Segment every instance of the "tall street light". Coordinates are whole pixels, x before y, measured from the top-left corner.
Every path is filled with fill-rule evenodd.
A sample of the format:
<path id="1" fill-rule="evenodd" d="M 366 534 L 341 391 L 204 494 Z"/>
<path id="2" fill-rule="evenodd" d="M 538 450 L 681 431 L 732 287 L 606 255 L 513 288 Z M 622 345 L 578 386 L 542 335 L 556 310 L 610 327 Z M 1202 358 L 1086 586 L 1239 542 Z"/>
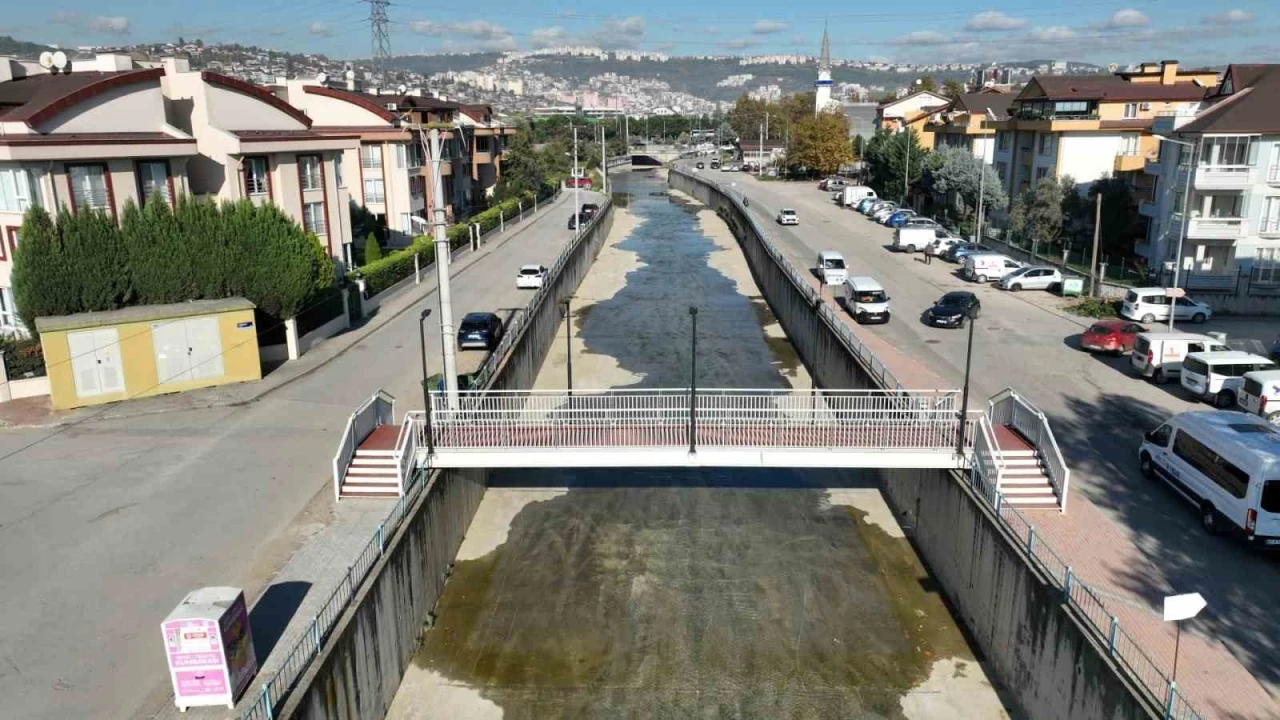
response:
<path id="1" fill-rule="evenodd" d="M 689 438 L 689 450 L 690 454 L 696 453 L 696 428 L 695 424 L 697 400 L 696 389 L 697 325 L 697 316 L 698 310 L 696 306 L 690 305 L 688 311 L 691 318 L 691 368 L 690 391 Z"/>
<path id="2" fill-rule="evenodd" d="M 571 337 L 572 335 L 570 302 L 573 296 L 569 296 L 564 299 L 561 304 L 562 317 L 565 322 L 566 331 L 565 334 L 566 350 L 567 372 L 567 388 L 569 396 L 572 396 L 573 383 L 572 368 L 572 356 Z"/>
<path id="3" fill-rule="evenodd" d="M 1164 136 L 1156 135 L 1159 140 L 1172 143 L 1194 149 L 1187 165 L 1187 177 L 1185 182 L 1182 209 L 1182 219 L 1177 248 L 1175 256 L 1173 280 L 1172 287 L 1177 289 L 1179 280 L 1179 274 L 1182 263 L 1182 252 L 1187 230 L 1192 201 L 1191 194 L 1191 183 L 1200 151 L 1201 138 L 1195 143 L 1178 140 Z M 1171 303 L 1169 307 L 1169 331 L 1173 331 L 1177 297 L 1170 297 Z M 1177 167 L 1181 167 L 1180 161 Z"/>
<path id="4" fill-rule="evenodd" d="M 968 335 L 964 378 L 962 394 L 962 403 L 957 442 L 957 455 L 963 456 L 970 388 L 970 379 L 974 332 L 976 317 L 971 308 L 965 311 L 968 327 Z"/>

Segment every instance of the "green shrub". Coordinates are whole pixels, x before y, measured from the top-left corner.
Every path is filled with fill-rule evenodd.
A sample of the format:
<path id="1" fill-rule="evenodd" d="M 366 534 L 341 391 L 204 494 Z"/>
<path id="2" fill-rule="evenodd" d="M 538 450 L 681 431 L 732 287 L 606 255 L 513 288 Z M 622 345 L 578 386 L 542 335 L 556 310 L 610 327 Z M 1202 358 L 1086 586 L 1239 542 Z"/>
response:
<path id="1" fill-rule="evenodd" d="M 419 257 L 419 267 L 424 268 L 432 263 L 434 256 L 434 249 L 429 243 L 417 242 L 412 246 L 392 253 L 378 261 L 360 267 L 360 274 L 365 279 L 366 295 L 371 297 L 385 290 L 413 274 L 415 265 L 413 260 L 416 253 Z"/>
<path id="2" fill-rule="evenodd" d="M 364 264 L 376 262 L 383 258 L 382 250 L 374 234 L 370 232 L 365 240 L 363 259 Z"/>
<path id="3" fill-rule="evenodd" d="M 1063 308 L 1068 312 L 1077 315 L 1093 318 L 1109 318 L 1118 316 L 1122 300 L 1110 298 L 1099 298 L 1087 297 Z"/>
<path id="4" fill-rule="evenodd" d="M 40 377 L 46 375 L 46 371 L 41 342 L 36 338 L 16 338 L 0 336 L 0 353 L 3 353 L 3 360 L 9 380 L 15 380 L 30 377 Z"/>

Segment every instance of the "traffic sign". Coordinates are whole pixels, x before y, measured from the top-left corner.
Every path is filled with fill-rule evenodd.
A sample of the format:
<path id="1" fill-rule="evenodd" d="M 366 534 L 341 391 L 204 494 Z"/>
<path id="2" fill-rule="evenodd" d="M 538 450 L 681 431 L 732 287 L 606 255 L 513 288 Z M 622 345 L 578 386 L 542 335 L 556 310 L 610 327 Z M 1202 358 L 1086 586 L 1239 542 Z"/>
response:
<path id="1" fill-rule="evenodd" d="M 1165 597 L 1163 617 L 1165 621 L 1178 621 L 1194 617 L 1207 606 L 1207 601 L 1198 593 L 1185 594 Z"/>
<path id="2" fill-rule="evenodd" d="M 1165 288 L 1165 297 L 1178 298 L 1184 297 L 1186 293 L 1185 289 L 1178 287 L 1173 288 Z"/>

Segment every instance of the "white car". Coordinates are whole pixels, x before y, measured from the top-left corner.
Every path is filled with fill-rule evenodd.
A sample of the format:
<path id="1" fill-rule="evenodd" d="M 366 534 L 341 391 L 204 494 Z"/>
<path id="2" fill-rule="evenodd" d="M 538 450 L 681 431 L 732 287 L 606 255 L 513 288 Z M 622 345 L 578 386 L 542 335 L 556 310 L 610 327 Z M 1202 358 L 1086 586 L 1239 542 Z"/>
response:
<path id="1" fill-rule="evenodd" d="M 1126 295 L 1120 313 L 1124 318 L 1146 323 L 1161 321 L 1168 321 L 1171 306 L 1176 320 L 1189 320 L 1195 323 L 1202 323 L 1212 316 L 1213 311 L 1210 306 L 1187 297 L 1172 298 L 1164 287 L 1132 288 Z"/>
<path id="2" fill-rule="evenodd" d="M 543 287 L 544 281 L 548 270 L 544 266 L 531 264 L 522 266 L 517 276 L 516 283 L 518 289 L 537 289 Z"/>
<path id="3" fill-rule="evenodd" d="M 1005 290 L 1018 291 L 1025 289 L 1031 289 L 1048 290 L 1062 285 L 1062 275 L 1058 269 L 1047 266 L 1028 266 L 1017 270 L 1002 277 L 998 283 L 998 287 Z"/>
<path id="4" fill-rule="evenodd" d="M 780 210 L 777 216 L 777 222 L 781 225 L 799 225 L 799 219 L 795 210 L 785 208 Z"/>
<path id="5" fill-rule="evenodd" d="M 877 222 L 881 223 L 899 209 L 897 205 L 892 203 L 889 203 L 872 213 L 870 217 Z"/>

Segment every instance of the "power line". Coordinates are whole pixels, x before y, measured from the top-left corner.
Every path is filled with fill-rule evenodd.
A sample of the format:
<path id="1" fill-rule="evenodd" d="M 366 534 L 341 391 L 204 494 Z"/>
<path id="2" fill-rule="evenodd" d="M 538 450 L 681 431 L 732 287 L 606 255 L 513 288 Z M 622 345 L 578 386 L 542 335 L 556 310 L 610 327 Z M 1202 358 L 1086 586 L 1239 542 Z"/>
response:
<path id="1" fill-rule="evenodd" d="M 391 52 L 389 26 L 390 22 L 387 15 L 387 8 L 390 4 L 389 0 L 366 0 L 370 6 L 369 18 L 371 37 L 372 61 L 375 78 L 379 81 L 385 81 Z"/>

